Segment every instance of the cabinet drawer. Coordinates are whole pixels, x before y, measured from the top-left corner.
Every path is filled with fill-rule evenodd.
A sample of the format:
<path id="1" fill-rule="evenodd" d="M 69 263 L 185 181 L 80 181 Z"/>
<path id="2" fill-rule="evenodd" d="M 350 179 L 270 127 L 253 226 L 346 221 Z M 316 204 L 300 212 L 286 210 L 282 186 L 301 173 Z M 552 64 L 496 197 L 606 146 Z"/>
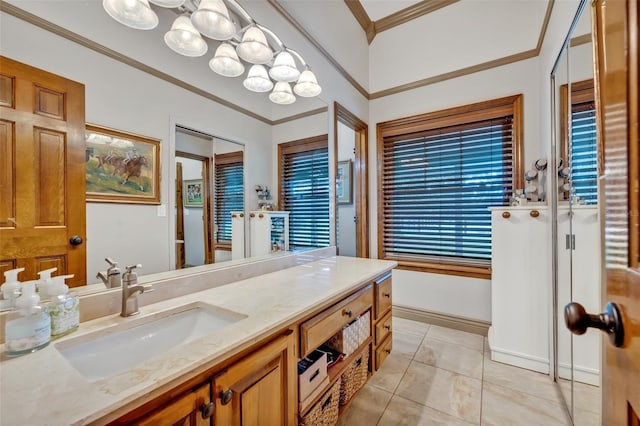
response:
<path id="1" fill-rule="evenodd" d="M 301 325 L 301 356 L 302 358 L 322 344 L 339 331 L 348 323 L 358 318 L 361 313 L 372 307 L 373 303 L 373 293 L 372 286 L 369 285 L 340 302 L 317 315 Z"/>
<path id="2" fill-rule="evenodd" d="M 391 306 L 392 302 L 392 278 L 391 273 L 389 273 L 381 277 L 380 277 L 374 281 L 375 291 L 375 310 L 376 320 L 380 319 L 386 312 Z"/>
<path id="3" fill-rule="evenodd" d="M 376 323 L 375 328 L 375 344 L 380 346 L 380 344 L 392 330 L 392 314 L 390 310 L 383 318 Z"/>
<path id="4" fill-rule="evenodd" d="M 375 352 L 375 370 L 377 371 L 381 366 L 385 360 L 387 356 L 391 353 L 392 347 L 392 333 L 389 333 L 386 340 L 379 346 L 377 348 Z"/>

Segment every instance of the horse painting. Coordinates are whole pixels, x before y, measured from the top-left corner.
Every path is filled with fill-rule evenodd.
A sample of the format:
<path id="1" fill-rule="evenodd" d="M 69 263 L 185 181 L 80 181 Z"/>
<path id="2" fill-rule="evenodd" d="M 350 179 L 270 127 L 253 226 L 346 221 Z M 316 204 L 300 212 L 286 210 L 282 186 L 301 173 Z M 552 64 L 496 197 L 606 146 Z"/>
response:
<path id="1" fill-rule="evenodd" d="M 113 167 L 112 174 L 114 176 L 118 175 L 123 177 L 125 179 L 120 183 L 123 185 L 127 183 L 131 177 L 137 177 L 137 184 L 141 191 L 144 191 L 144 187 L 140 183 L 141 170 L 142 166 L 148 167 L 148 161 L 144 156 L 140 156 L 130 159 L 120 156 L 101 155 L 97 156 L 98 162 L 98 168 L 105 169 L 104 165 L 110 165 Z"/>

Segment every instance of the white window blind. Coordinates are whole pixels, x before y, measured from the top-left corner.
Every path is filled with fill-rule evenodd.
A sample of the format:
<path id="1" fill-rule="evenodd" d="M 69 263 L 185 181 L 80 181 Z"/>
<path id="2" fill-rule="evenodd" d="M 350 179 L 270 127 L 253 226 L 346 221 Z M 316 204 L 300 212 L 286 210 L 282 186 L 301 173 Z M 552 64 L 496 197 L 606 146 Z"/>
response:
<path id="1" fill-rule="evenodd" d="M 449 126 L 416 133 L 392 136 L 383 138 L 382 201 L 383 221 L 382 225 L 384 253 L 386 258 L 392 258 L 484 266 L 490 264 L 491 252 L 491 217 L 488 206 L 508 205 L 508 199 L 513 190 L 514 158 L 513 114 L 474 122 Z"/>
<path id="2" fill-rule="evenodd" d="M 594 101 L 572 104 L 571 125 L 571 132 L 572 136 L 570 165 L 572 172 L 572 183 L 576 195 L 584 199 L 586 204 L 597 204 L 597 148 L 595 106 Z"/>
<path id="3" fill-rule="evenodd" d="M 329 245 L 329 187 L 328 164 L 328 150 L 326 140 L 323 147 L 312 146 L 310 150 L 294 146 L 289 149 L 283 149 L 281 156 L 281 186 L 280 190 L 281 198 L 280 204 L 282 210 L 290 211 L 289 220 L 289 243 L 291 248 L 310 247 L 324 247 Z"/>
<path id="4" fill-rule="evenodd" d="M 214 195 L 215 215 L 215 222 L 217 226 L 217 231 L 215 235 L 215 240 L 220 243 L 231 242 L 231 211 L 244 211 L 244 191 L 243 168 L 243 155 L 241 151 L 236 153 L 220 154 L 215 156 L 215 191 Z"/>

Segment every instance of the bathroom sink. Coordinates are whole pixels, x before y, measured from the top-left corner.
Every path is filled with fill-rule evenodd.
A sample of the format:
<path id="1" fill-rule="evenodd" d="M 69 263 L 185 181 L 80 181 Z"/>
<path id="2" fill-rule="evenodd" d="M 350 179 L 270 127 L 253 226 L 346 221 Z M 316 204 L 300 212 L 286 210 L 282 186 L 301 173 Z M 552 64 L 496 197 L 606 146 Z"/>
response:
<path id="1" fill-rule="evenodd" d="M 148 359 L 162 354 L 174 348 L 194 341 L 202 337 L 211 335 L 248 316 L 212 305 L 201 303 L 194 303 L 142 318 L 129 320 L 116 326 L 55 344 L 58 350 L 82 375 L 86 379 L 91 382 L 110 377 L 143 363 Z"/>

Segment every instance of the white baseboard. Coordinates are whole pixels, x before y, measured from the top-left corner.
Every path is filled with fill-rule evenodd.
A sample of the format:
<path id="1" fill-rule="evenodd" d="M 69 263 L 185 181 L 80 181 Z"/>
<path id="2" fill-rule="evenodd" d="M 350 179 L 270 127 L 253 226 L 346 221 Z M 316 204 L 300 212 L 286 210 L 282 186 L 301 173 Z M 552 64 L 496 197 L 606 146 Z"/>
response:
<path id="1" fill-rule="evenodd" d="M 427 311 L 410 307 L 396 305 L 394 304 L 392 309 L 393 315 L 397 317 L 421 322 L 445 327 L 481 335 L 486 337 L 491 324 L 489 322 L 461 317 L 435 312 Z"/>
<path id="2" fill-rule="evenodd" d="M 574 377 L 573 375 L 575 381 L 595 386 L 600 386 L 600 372 L 598 369 L 575 365 L 574 370 Z M 571 379 L 571 368 L 569 364 L 563 363 L 558 366 L 559 377 L 569 380 Z"/>
<path id="3" fill-rule="evenodd" d="M 490 345 L 491 355 L 491 360 L 535 371 L 546 374 L 550 374 L 550 368 L 549 359 L 538 357 L 494 347 Z"/>

